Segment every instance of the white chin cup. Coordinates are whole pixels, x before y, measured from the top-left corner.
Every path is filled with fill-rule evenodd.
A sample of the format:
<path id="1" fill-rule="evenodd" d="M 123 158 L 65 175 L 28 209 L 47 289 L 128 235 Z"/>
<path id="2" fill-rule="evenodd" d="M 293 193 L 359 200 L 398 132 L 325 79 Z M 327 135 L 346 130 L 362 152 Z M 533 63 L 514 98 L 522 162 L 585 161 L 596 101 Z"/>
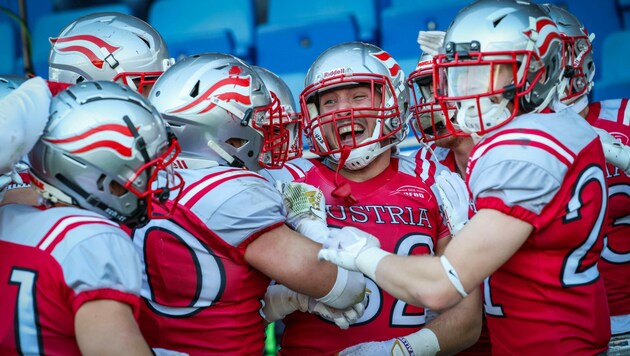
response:
<path id="1" fill-rule="evenodd" d="M 376 142 L 369 145 L 352 149 L 347 159 L 344 164 L 344 168 L 351 170 L 357 170 L 361 169 L 365 167 L 375 159 L 383 150 L 379 149 L 380 145 L 380 142 Z M 338 163 L 340 159 L 341 153 L 330 154 L 330 156 L 333 160 Z"/>
<path id="2" fill-rule="evenodd" d="M 467 133 L 475 133 L 481 131 L 482 129 L 487 130 L 505 121 L 511 116 L 511 112 L 507 108 L 508 100 L 503 98 L 499 104 L 493 103 L 489 97 L 478 98 L 479 104 L 479 111 L 477 105 L 477 99 L 464 100 L 459 102 L 460 106 L 456 116 L 456 120 L 461 130 Z M 483 129 L 480 125 L 480 121 L 479 112 L 484 125 Z"/>

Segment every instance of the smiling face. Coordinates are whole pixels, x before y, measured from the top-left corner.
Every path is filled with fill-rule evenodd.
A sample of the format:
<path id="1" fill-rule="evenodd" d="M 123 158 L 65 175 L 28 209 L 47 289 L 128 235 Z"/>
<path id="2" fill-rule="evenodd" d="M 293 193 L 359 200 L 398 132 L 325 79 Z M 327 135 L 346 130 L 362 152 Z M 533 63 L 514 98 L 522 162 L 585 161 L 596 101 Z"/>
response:
<path id="1" fill-rule="evenodd" d="M 375 111 L 369 108 L 381 107 L 382 97 L 378 91 L 372 91 L 370 86 L 364 85 L 355 86 L 330 90 L 325 92 L 320 95 L 318 104 L 320 115 L 327 117 L 327 123 L 322 125 L 323 133 L 332 149 L 337 149 L 343 146 L 355 147 L 367 139 L 373 136 L 376 124 Z"/>

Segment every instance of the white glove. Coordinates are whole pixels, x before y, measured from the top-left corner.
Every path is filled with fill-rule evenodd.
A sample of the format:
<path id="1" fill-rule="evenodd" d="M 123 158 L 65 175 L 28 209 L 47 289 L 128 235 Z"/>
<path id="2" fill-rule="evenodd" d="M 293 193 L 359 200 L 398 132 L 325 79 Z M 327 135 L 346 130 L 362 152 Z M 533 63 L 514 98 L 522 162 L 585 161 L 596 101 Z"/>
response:
<path id="1" fill-rule="evenodd" d="M 324 242 L 323 248 L 319 252 L 317 257 L 321 260 L 325 260 L 351 271 L 358 271 L 375 280 L 375 276 L 376 268 L 381 259 L 390 254 L 380 249 L 380 242 L 375 236 L 353 227 L 345 227 L 341 229 L 332 229 L 330 232 L 330 238 Z"/>
<path id="2" fill-rule="evenodd" d="M 435 176 L 435 183 L 441 198 L 448 226 L 451 232 L 454 237 L 468 221 L 469 201 L 469 194 L 465 184 L 459 175 L 447 170 L 443 170 Z"/>
<path id="3" fill-rule="evenodd" d="M 321 190 L 311 185 L 305 183 L 289 182 L 287 183 L 276 181 L 276 187 L 281 193 L 288 212 L 287 217 L 287 224 L 296 231 L 316 242 L 323 243 L 328 237 L 329 231 L 326 221 L 325 198 Z"/>
<path id="4" fill-rule="evenodd" d="M 28 166 L 22 163 L 16 163 L 13 170 L 7 173 L 0 175 L 0 203 L 3 199 L 7 186 L 12 183 L 19 184 L 23 184 L 23 181 L 21 177 L 18 172 L 23 171 L 28 169 Z"/>
<path id="5" fill-rule="evenodd" d="M 367 294 L 366 297 L 360 302 L 346 309 L 342 310 L 331 307 L 321 302 L 317 302 L 313 305 L 309 305 L 309 312 L 318 315 L 323 318 L 336 324 L 339 328 L 344 330 L 348 329 L 350 325 L 354 324 L 364 313 L 367 302 Z M 311 298 L 311 302 L 315 299 Z"/>
<path id="6" fill-rule="evenodd" d="M 630 147 L 623 144 L 613 137 L 611 134 L 604 130 L 593 126 L 593 128 L 599 136 L 601 141 L 605 157 L 607 162 L 619 168 L 627 174 L 625 175 L 630 175 Z"/>
<path id="7" fill-rule="evenodd" d="M 440 349 L 437 338 L 431 330 L 424 328 L 419 331 L 404 337 L 399 337 L 384 341 L 376 342 L 368 342 L 359 344 L 345 349 L 338 353 L 339 356 L 381 356 L 388 355 L 392 356 L 429 355 L 435 355 Z"/>
<path id="8" fill-rule="evenodd" d="M 160 348 L 152 348 L 154 355 L 159 356 L 188 356 L 188 353 L 185 353 L 166 349 Z"/>
<path id="9" fill-rule="evenodd" d="M 363 315 L 367 301 L 367 297 L 360 302 L 345 310 L 339 310 L 328 306 L 314 298 L 293 291 L 283 285 L 276 284 L 269 286 L 264 298 L 264 305 L 262 309 L 263 316 L 268 322 L 272 322 L 283 319 L 287 315 L 298 310 L 315 314 L 333 322 L 342 329 L 346 329 Z"/>
<path id="10" fill-rule="evenodd" d="M 419 31 L 418 37 L 417 41 L 421 48 L 422 52 L 427 53 L 433 56 L 437 55 L 442 47 L 443 47 L 444 39 L 446 33 L 443 31 Z"/>

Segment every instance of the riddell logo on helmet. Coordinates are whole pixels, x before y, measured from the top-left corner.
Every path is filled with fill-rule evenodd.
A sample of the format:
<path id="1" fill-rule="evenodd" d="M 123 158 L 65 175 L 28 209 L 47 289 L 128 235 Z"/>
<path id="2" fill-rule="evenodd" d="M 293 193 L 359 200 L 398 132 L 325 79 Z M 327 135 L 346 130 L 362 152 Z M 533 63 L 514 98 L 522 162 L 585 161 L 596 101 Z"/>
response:
<path id="1" fill-rule="evenodd" d="M 339 69 L 334 69 L 330 71 L 326 72 L 323 73 L 324 78 L 327 78 L 333 76 L 341 75 L 345 73 L 345 69 L 343 68 L 337 68 Z"/>

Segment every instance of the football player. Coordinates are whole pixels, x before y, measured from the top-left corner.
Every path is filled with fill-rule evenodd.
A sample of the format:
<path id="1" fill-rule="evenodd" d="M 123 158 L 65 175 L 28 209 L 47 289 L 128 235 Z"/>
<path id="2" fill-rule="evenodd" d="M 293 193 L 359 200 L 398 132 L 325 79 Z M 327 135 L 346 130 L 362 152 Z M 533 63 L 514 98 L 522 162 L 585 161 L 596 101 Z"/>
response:
<path id="1" fill-rule="evenodd" d="M 160 200 L 151 198 L 179 188 L 181 180 L 171 174 L 168 180 L 156 182 L 158 172 L 165 172 L 180 148 L 157 112 L 145 98 L 127 88 L 111 82 L 86 82 L 68 89 L 51 100 L 50 119 L 43 134 L 29 154 L 31 169 L 31 180 L 47 203 L 45 207 L 11 204 L 0 206 L 0 302 L 2 330 L 0 349 L 10 353 L 34 355 L 43 354 L 81 355 L 97 353 L 151 355 L 151 351 L 142 336 L 134 318 L 140 305 L 141 265 L 130 239 L 120 226 L 134 227 L 146 223 L 149 218 L 168 218 L 167 214 L 155 215 Z"/>
<path id="2" fill-rule="evenodd" d="M 404 140 L 408 131 L 408 93 L 403 72 L 395 60 L 386 52 L 371 44 L 352 42 L 333 46 L 319 56 L 308 71 L 300 101 L 311 151 L 322 158 L 305 160 L 302 166 L 303 176 L 297 180 L 321 188 L 326 199 L 327 223 L 333 229 L 330 236 L 353 234 L 361 229 L 376 235 L 386 250 L 401 255 L 440 255 L 450 239 L 450 234 L 440 214 L 439 203 L 430 186 L 417 176 L 403 171 L 400 157 L 394 156 L 397 144 Z M 289 355 L 316 354 L 408 354 L 443 351 L 456 352 L 472 344 L 478 337 L 481 313 L 479 295 L 475 294 L 465 302 L 428 322 L 426 309 L 413 307 L 384 291 L 368 279 L 368 303 L 364 315 L 347 330 L 341 331 L 330 322 L 312 314 L 297 312 L 286 317 L 281 353 Z"/>
<path id="3" fill-rule="evenodd" d="M 592 51 L 592 42 L 594 35 L 587 32 L 584 26 L 576 17 L 566 10 L 555 5 L 549 4 L 543 6 L 558 26 L 563 42 L 563 62 L 565 70 L 560 89 L 560 100 L 578 113 L 590 124 L 599 130 L 602 143 L 609 162 L 606 166 L 606 179 L 609 199 L 608 218 L 604 226 L 605 231 L 604 248 L 599 266 L 606 288 L 611 318 L 611 330 L 613 337 L 610 344 L 611 350 L 622 345 L 622 340 L 626 340 L 626 346 L 630 337 L 630 307 L 627 302 L 630 297 L 630 228 L 630 224 L 627 220 L 630 213 L 630 170 L 623 168 L 626 163 L 616 162 L 620 168 L 611 163 L 615 160 L 609 155 L 622 150 L 627 150 L 626 157 L 630 157 L 630 151 L 627 147 L 630 142 L 630 111 L 627 98 L 588 103 L 588 95 L 592 88 L 595 69 Z"/>
<path id="4" fill-rule="evenodd" d="M 285 223 L 287 214 L 281 193 L 256 171 L 263 167 L 271 168 L 280 167 L 288 159 L 289 132 L 275 95 L 270 94 L 260 77 L 250 66 L 229 54 L 207 53 L 186 58 L 174 65 L 158 79 L 149 96 L 150 100 L 163 115 L 181 141 L 182 157 L 175 163 L 187 186 L 179 200 L 172 196 L 168 204 L 175 208 L 170 220 L 156 220 L 133 232 L 133 239 L 144 266 L 140 328 L 151 346 L 183 351 L 193 354 L 260 354 L 264 346 L 265 315 L 260 315 L 261 303 L 271 278 L 296 291 L 314 298 L 287 298 L 286 302 L 302 310 L 321 311 L 320 303 L 344 310 L 363 301 L 365 292 L 365 278 L 359 273 L 351 272 L 317 260 L 317 252 L 321 246 L 290 229 Z"/>
<path id="5" fill-rule="evenodd" d="M 457 129 L 447 120 L 447 127 L 456 134 L 470 134 L 475 141 L 467 170 L 467 183 L 478 211 L 462 229 L 440 257 L 418 256 L 406 257 L 394 255 L 377 248 L 378 240 L 368 235 L 351 240 L 330 239 L 320 253 L 320 257 L 364 273 L 386 290 L 405 301 L 438 309 L 448 308 L 465 301 L 469 292 L 484 282 L 484 302 L 493 354 L 583 353 L 596 354 L 605 352 L 610 335 L 605 291 L 597 266 L 603 243 L 602 227 L 608 203 L 605 178 L 605 160 L 599 139 L 585 120 L 569 109 L 554 113 L 547 109 L 554 98 L 563 71 L 560 34 L 555 24 L 541 7 L 528 2 L 478 0 L 460 11 L 446 32 L 444 53 L 437 56 L 435 64 L 436 97 L 442 108 L 457 105 Z"/>

